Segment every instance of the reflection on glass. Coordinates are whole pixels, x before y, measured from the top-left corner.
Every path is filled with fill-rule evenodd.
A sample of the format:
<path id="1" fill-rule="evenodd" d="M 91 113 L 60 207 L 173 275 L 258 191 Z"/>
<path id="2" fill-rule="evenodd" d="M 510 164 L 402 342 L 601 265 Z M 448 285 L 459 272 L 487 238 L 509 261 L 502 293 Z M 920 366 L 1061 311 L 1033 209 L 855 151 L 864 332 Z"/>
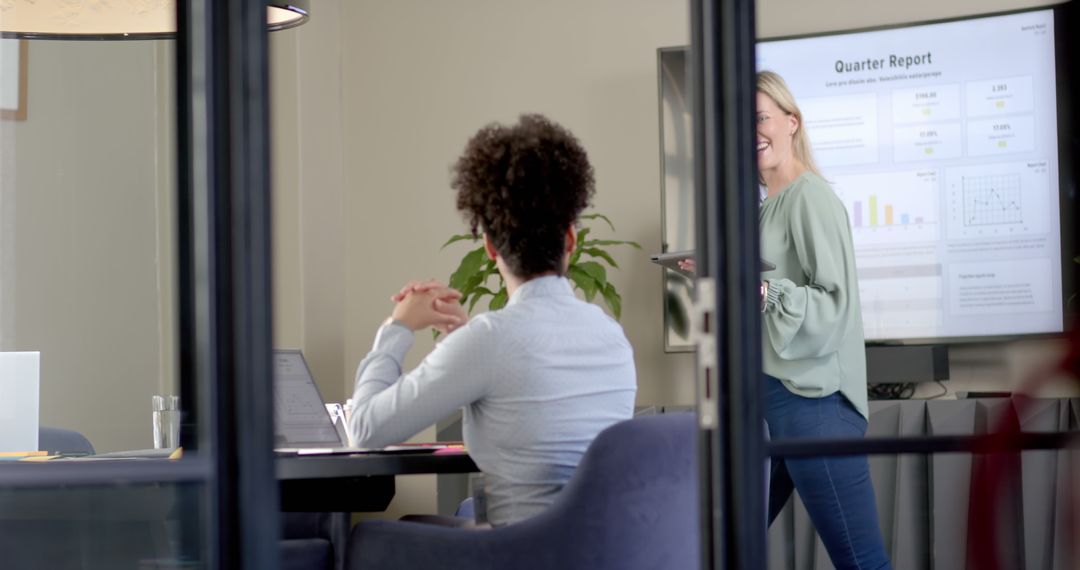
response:
<path id="1" fill-rule="evenodd" d="M 111 488 L 26 489 L 0 491 L 0 544 L 4 549 L 4 568 L 118 569 L 175 570 L 207 567 L 203 556 L 189 539 L 198 536 L 196 512 L 186 510 L 196 505 L 203 490 L 200 485 L 141 485 Z"/>
<path id="2" fill-rule="evenodd" d="M 691 115 L 690 87 L 685 48 L 666 48 L 659 51 L 660 113 L 662 184 L 662 246 L 664 252 L 693 250 L 695 246 L 695 229 L 692 144 L 693 138 L 693 127 Z M 665 351 L 691 351 L 689 313 L 693 287 L 693 279 L 668 269 L 664 269 L 665 295 Z"/>
<path id="3" fill-rule="evenodd" d="M 174 370 L 174 188 L 174 47 L 170 41 L 92 42 L 36 41 L 28 43 L 26 119 L 0 121 L 0 350 L 40 352 L 40 425 L 72 429 L 87 437 L 98 452 L 152 448 L 153 440 L 148 403 L 152 394 L 177 394 Z M 0 82 L 18 81 L 17 76 L 4 74 Z"/>
<path id="4" fill-rule="evenodd" d="M 203 519 L 203 485 L 130 482 L 128 472 L 146 472 L 147 462 L 81 457 L 86 455 L 149 449 L 154 446 L 151 395 L 177 394 L 175 298 L 175 61 L 173 41 L 77 42 L 35 40 L 26 44 L 25 74 L 0 65 L 0 93 L 25 77 L 25 117 L 4 115 L 0 123 L 0 353 L 35 353 L 35 373 L 4 377 L 32 390 L 37 398 L 30 429 L 34 439 L 17 451 L 40 449 L 67 457 L 42 462 L 0 461 L 7 485 L 0 493 L 0 542 L 5 568 L 200 568 L 200 534 L 184 530 Z M 12 386 L 0 384 L 0 407 L 11 402 Z M 50 485 L 37 487 L 36 474 L 46 478 Z M 89 477 L 98 477 L 94 486 L 81 486 Z"/>

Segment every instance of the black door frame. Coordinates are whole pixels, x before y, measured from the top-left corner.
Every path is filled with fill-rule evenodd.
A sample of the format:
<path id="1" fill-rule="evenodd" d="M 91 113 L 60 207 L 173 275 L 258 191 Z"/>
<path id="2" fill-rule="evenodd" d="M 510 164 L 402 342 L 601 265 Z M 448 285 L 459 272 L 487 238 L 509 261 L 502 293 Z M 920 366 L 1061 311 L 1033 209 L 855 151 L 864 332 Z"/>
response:
<path id="1" fill-rule="evenodd" d="M 213 469 L 209 487 L 208 523 L 202 529 L 203 542 L 210 546 L 212 568 L 278 569 L 279 501 L 273 453 L 271 214 L 266 9 L 266 0 L 190 0 L 178 2 L 177 65 L 178 125 L 179 361 L 182 397 L 199 405 L 181 435 L 196 454 L 210 458 Z"/>

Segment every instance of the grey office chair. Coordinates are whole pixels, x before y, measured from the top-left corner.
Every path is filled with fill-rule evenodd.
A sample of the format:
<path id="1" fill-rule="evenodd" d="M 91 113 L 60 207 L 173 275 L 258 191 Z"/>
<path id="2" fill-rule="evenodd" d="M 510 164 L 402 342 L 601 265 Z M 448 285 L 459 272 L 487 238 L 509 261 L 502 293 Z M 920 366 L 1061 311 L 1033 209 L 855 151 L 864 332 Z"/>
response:
<path id="1" fill-rule="evenodd" d="M 699 567 L 700 554 L 696 440 L 697 431 L 694 414 L 667 414 L 637 418 L 618 423 L 599 434 L 586 452 L 572 478 L 547 511 L 519 523 L 491 530 L 463 529 L 404 521 L 364 520 L 355 527 L 349 540 L 348 563 L 349 570 L 454 569 L 577 570 L 691 570 Z"/>
<path id="2" fill-rule="evenodd" d="M 62 428 L 48 427 L 39 427 L 39 450 L 46 451 L 52 454 L 70 454 L 93 455 L 95 451 L 93 446 L 87 438 L 78 432 Z"/>

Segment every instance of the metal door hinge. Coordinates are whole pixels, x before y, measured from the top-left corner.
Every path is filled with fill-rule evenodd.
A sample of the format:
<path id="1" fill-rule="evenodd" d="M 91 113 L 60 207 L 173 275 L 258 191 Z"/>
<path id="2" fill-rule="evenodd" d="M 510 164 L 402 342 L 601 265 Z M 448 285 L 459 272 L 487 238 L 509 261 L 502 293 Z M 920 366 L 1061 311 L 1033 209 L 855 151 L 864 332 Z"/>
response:
<path id="1" fill-rule="evenodd" d="M 697 278 L 693 304 L 690 312 L 691 340 L 697 349 L 698 414 L 700 425 L 703 429 L 712 429 L 716 428 L 717 364 L 717 349 L 715 329 L 716 283 L 714 278 Z"/>

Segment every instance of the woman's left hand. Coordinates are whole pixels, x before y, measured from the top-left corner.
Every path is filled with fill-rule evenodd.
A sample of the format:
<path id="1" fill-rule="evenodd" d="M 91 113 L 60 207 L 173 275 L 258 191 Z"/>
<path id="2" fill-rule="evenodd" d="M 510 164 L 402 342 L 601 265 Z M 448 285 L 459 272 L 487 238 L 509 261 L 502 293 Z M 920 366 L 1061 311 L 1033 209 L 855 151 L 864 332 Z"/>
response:
<path id="1" fill-rule="evenodd" d="M 441 291 L 447 293 L 435 298 L 432 303 L 432 308 L 438 313 L 454 319 L 446 321 L 436 322 L 432 326 L 441 333 L 448 334 L 459 328 L 467 322 L 469 318 L 468 314 L 460 302 L 460 293 L 450 288 L 440 280 L 430 279 L 425 281 L 417 280 L 409 282 L 397 293 L 390 298 L 396 303 L 399 303 L 412 294 L 423 294 L 432 291 Z"/>
<path id="2" fill-rule="evenodd" d="M 458 299 L 436 299 L 433 305 L 434 309 L 440 313 L 457 317 L 456 321 L 434 326 L 435 329 L 444 334 L 448 334 L 464 325 L 468 321 L 469 316 L 464 307 Z"/>

